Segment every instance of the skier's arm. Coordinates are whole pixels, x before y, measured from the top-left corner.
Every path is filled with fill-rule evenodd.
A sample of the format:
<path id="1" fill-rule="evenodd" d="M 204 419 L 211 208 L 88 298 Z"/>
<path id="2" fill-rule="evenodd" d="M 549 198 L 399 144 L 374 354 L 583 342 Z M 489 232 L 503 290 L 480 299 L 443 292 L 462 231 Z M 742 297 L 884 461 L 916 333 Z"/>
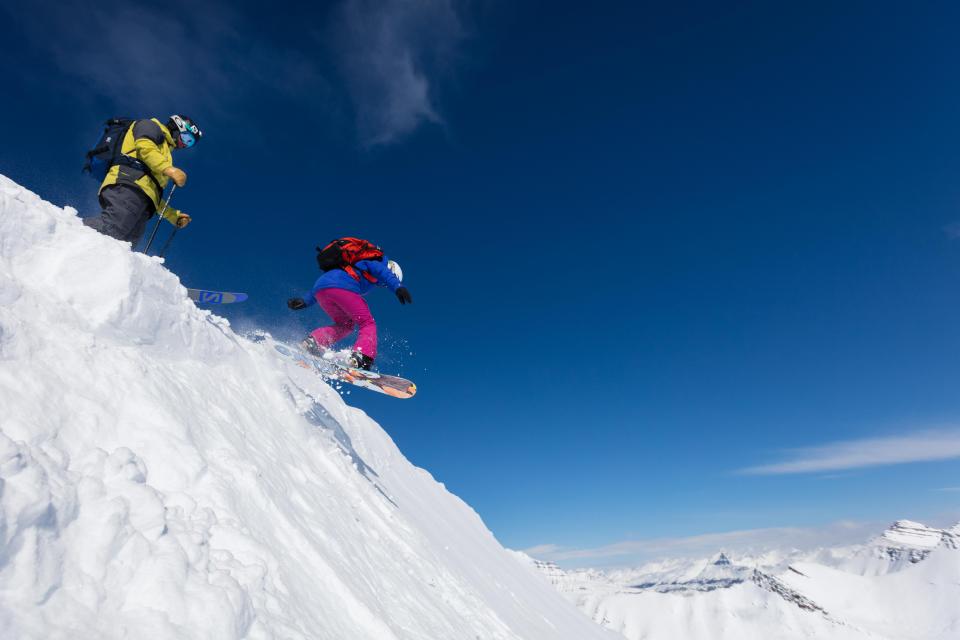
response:
<path id="1" fill-rule="evenodd" d="M 134 142 L 137 155 L 156 179 L 165 174 L 172 178 L 181 187 L 186 180 L 186 175 L 180 170 L 175 168 L 170 160 L 160 150 L 160 146 L 165 139 L 162 129 L 152 120 L 138 120 L 133 127 Z M 168 206 L 162 210 L 162 217 L 178 228 L 184 228 L 192 219 L 188 214 Z"/>
<path id="2" fill-rule="evenodd" d="M 385 256 L 382 261 L 359 261 L 356 266 L 361 266 L 377 279 L 377 284 L 389 288 L 397 297 L 401 304 L 407 304 L 412 303 L 412 298 L 406 287 L 402 285 L 400 281 L 389 268 L 387 259 Z"/>
<path id="3" fill-rule="evenodd" d="M 189 224 L 192 220 L 191 216 L 177 209 L 168 206 L 163 211 L 163 218 L 175 226 L 182 228 Z"/>
<path id="4" fill-rule="evenodd" d="M 316 299 L 315 295 L 317 290 L 315 285 L 314 288 L 303 298 L 305 305 L 301 308 L 306 308 L 312 306 L 316 303 Z"/>
<path id="5" fill-rule="evenodd" d="M 403 285 L 390 270 L 387 265 L 386 256 L 382 261 L 378 260 L 366 260 L 358 262 L 357 266 L 368 272 L 377 279 L 377 284 L 387 287 L 391 292 L 395 292 Z"/>
<path id="6" fill-rule="evenodd" d="M 287 304 L 288 308 L 295 311 L 299 311 L 309 307 L 316 303 L 316 300 L 314 296 L 314 291 L 302 298 L 292 298 L 288 299 Z"/>

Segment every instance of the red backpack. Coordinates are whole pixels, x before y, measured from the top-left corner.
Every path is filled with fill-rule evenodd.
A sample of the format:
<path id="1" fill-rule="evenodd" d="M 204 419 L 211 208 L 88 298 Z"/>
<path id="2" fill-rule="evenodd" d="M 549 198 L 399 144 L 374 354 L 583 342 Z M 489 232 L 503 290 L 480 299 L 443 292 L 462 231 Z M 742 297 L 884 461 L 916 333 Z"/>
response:
<path id="1" fill-rule="evenodd" d="M 384 259 L 384 253 L 379 247 L 368 241 L 353 237 L 344 237 L 331 242 L 323 248 L 317 247 L 317 260 L 319 268 L 324 272 L 339 268 L 347 272 L 350 276 L 359 281 L 360 275 L 353 265 L 362 260 L 380 260 Z M 376 278 L 366 272 L 362 272 L 364 277 L 371 282 L 377 282 Z"/>

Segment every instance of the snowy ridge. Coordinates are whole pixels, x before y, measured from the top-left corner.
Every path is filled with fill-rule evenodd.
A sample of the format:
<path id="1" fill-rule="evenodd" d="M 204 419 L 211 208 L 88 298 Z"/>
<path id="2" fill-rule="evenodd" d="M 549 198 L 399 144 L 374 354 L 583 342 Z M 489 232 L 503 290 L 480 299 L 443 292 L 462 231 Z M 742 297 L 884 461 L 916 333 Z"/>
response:
<path id="1" fill-rule="evenodd" d="M 947 532 L 943 530 L 930 528 L 922 524 L 907 520 L 901 520 L 894 522 L 880 537 L 894 546 L 901 548 L 915 548 L 925 550 L 931 550 L 940 544 L 944 536 Z"/>
<path id="2" fill-rule="evenodd" d="M 566 571 L 551 563 L 529 560 L 558 590 L 599 623 L 633 640 L 776 638 L 784 640 L 802 639 L 951 640 L 960 637 L 960 566 L 959 525 L 945 531 L 909 521 L 899 521 L 865 545 L 802 552 L 796 550 L 738 557 L 722 553 L 710 559 L 675 559 L 658 561 L 637 569 L 606 572 L 591 569 Z M 768 564 L 756 563 L 760 557 Z"/>
<path id="3" fill-rule="evenodd" d="M 897 520 L 881 534 L 862 547 L 855 550 L 843 561 L 827 565 L 860 575 L 882 575 L 902 570 L 907 567 L 925 560 L 933 550 L 939 547 L 958 548 L 959 537 L 951 530 L 932 528 L 922 524 L 907 520 Z"/>
<path id="4" fill-rule="evenodd" d="M 175 276 L 159 260 L 130 252 L 127 246 L 85 228 L 72 210 L 59 209 L 0 175 L 0 637 L 24 639 L 133 638 L 388 640 L 465 638 L 541 640 L 611 638 L 504 550 L 473 511 L 424 471 L 411 465 L 381 428 L 314 375 L 234 333 L 227 321 L 195 306 Z"/>
<path id="5" fill-rule="evenodd" d="M 662 593 L 677 591 L 711 591 L 715 589 L 726 588 L 739 584 L 751 578 L 751 570 L 746 567 L 734 565 L 722 551 L 717 558 L 712 561 L 695 576 L 690 579 L 662 581 L 655 580 L 633 585 L 632 588 L 639 589 L 654 589 Z"/>
<path id="6" fill-rule="evenodd" d="M 777 594 L 786 601 L 794 604 L 802 609 L 827 615 L 826 611 L 814 602 L 797 591 L 792 589 L 776 578 L 758 570 L 754 570 L 751 575 L 751 579 L 756 585 L 765 590 Z"/>

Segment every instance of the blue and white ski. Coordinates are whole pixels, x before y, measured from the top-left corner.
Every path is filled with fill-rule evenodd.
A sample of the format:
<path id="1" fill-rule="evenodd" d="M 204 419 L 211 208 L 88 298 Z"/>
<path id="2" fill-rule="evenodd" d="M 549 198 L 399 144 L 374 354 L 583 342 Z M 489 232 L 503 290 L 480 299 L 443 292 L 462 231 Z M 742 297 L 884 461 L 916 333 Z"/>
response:
<path id="1" fill-rule="evenodd" d="M 246 293 L 239 293 L 202 290 L 187 288 L 188 294 L 191 299 L 202 304 L 228 304 L 246 301 L 248 297 Z"/>

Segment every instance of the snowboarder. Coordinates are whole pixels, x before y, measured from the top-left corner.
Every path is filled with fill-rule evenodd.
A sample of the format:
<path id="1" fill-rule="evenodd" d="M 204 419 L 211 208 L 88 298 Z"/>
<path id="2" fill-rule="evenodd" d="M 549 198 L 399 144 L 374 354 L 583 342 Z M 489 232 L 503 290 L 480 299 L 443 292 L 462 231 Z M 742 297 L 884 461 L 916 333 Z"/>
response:
<path id="1" fill-rule="evenodd" d="M 150 218 L 160 210 L 164 218 L 179 229 L 192 222 L 190 216 L 171 207 L 159 208 L 163 191 L 170 179 L 180 188 L 186 184 L 188 174 L 173 165 L 172 150 L 192 147 L 202 136 L 202 132 L 190 117 L 172 114 L 166 125 L 156 118 L 133 121 L 126 130 L 115 156 L 106 160 L 109 165 L 99 191 L 99 199 L 102 209 L 101 214 L 83 219 L 84 224 L 106 235 L 137 245 Z"/>
<path id="2" fill-rule="evenodd" d="M 358 337 L 346 366 L 369 370 L 377 356 L 377 340 L 376 323 L 363 296 L 376 285 L 385 287 L 394 292 L 401 304 L 413 303 L 408 290 L 401 284 L 403 275 L 399 264 L 387 258 L 379 248 L 367 241 L 356 238 L 348 237 L 335 240 L 323 248 L 317 247 L 317 262 L 323 274 L 317 279 L 307 298 L 292 298 L 286 303 L 291 310 L 300 310 L 318 303 L 333 321 L 332 325 L 315 329 L 300 345 L 314 355 L 322 357 L 325 350 L 358 328 Z"/>

